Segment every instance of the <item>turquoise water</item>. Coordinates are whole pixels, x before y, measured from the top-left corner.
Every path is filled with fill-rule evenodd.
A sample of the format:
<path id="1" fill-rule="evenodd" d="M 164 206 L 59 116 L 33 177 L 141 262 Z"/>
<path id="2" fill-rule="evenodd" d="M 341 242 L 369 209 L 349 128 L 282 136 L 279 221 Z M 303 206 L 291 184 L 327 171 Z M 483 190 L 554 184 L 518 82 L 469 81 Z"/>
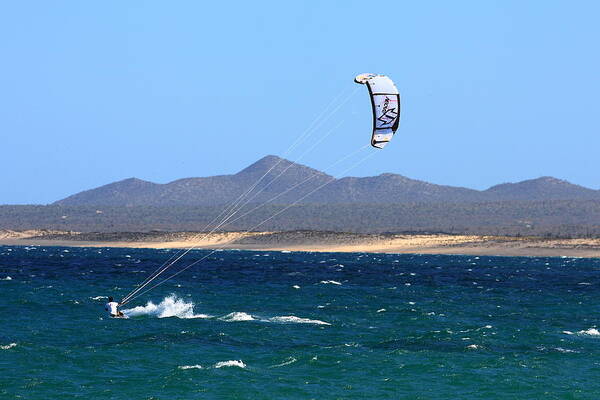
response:
<path id="1" fill-rule="evenodd" d="M 0 398 L 49 399 L 465 399 L 596 399 L 600 397 L 600 332 L 596 330 L 600 300 L 600 260 L 564 258 L 538 258 L 225 251 L 214 253 L 205 261 L 124 307 L 129 319 L 106 318 L 103 307 L 107 294 L 120 298 L 175 252 L 166 250 L 18 247 L 0 247 Z M 185 264 L 208 254 L 204 251 L 191 251 Z"/>

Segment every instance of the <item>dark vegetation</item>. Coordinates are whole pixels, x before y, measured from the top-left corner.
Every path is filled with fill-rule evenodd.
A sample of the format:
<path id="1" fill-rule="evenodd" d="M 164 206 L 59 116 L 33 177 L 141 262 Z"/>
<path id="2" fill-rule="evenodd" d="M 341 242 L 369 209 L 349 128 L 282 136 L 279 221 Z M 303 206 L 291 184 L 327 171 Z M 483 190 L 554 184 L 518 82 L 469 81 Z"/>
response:
<path id="1" fill-rule="evenodd" d="M 370 233 L 436 233 L 563 237 L 600 237 L 600 201 L 590 200 L 551 200 L 547 201 L 515 201 L 476 203 L 430 203 L 374 204 L 296 205 L 259 226 L 263 220 L 282 210 L 284 205 L 268 205 L 222 229 L 227 231 L 244 230 L 267 231 L 309 230 Z M 164 207 L 142 206 L 118 207 L 66 206 L 49 205 L 45 206 L 0 206 L 0 229 L 24 230 L 29 229 L 46 229 L 88 232 L 148 232 L 153 230 L 168 231 L 200 231 L 221 212 L 222 207 Z"/>

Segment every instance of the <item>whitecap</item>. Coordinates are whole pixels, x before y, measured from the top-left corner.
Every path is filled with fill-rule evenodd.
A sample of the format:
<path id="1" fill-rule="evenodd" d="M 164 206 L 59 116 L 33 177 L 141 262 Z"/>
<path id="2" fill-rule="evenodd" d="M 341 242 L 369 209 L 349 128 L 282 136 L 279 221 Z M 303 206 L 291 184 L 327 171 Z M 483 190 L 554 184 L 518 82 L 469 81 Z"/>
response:
<path id="1" fill-rule="evenodd" d="M 570 331 L 564 330 L 566 331 L 562 331 L 562 333 L 569 335 L 572 335 L 575 334 L 571 331 Z"/>
<path id="2" fill-rule="evenodd" d="M 376 311 L 378 313 L 385 312 L 386 310 L 387 309 L 383 308 Z"/>
<path id="3" fill-rule="evenodd" d="M 286 250 L 282 250 L 284 251 L 281 251 L 281 253 L 286 253 L 284 254 L 291 253 L 291 251 Z"/>
<path id="4" fill-rule="evenodd" d="M 322 284 L 328 284 L 341 285 L 343 284 L 337 281 L 331 280 L 325 280 L 320 282 Z"/>
<path id="5" fill-rule="evenodd" d="M 562 348 L 560 347 L 556 347 L 555 350 L 562 353 L 578 353 L 577 351 L 569 349 Z"/>
<path id="6" fill-rule="evenodd" d="M 107 299 L 107 296 L 96 296 L 94 297 L 90 297 L 90 299 L 95 300 L 100 300 Z"/>
<path id="7" fill-rule="evenodd" d="M 190 365 L 178 366 L 178 368 L 183 370 L 192 369 L 202 369 L 204 368 L 200 365 L 196 364 L 197 365 Z"/>
<path id="8" fill-rule="evenodd" d="M 481 347 L 475 344 L 471 344 L 465 347 L 468 349 L 477 349 Z"/>
<path id="9" fill-rule="evenodd" d="M 9 349 L 17 346 L 17 344 L 15 343 L 11 343 L 7 345 L 0 345 L 0 349 L 4 350 L 8 350 Z"/>
<path id="10" fill-rule="evenodd" d="M 292 287 L 295 289 L 300 289 L 300 286 L 298 285 L 293 285 Z"/>
<path id="11" fill-rule="evenodd" d="M 227 360 L 229 361 L 225 361 L 217 362 L 214 366 L 214 368 L 233 367 L 246 368 L 246 364 L 241 360 Z"/>
<path id="12" fill-rule="evenodd" d="M 293 363 L 297 361 L 297 359 L 293 357 L 287 357 L 285 361 L 279 364 L 274 365 L 269 367 L 270 368 L 275 368 L 285 366 Z"/>
<path id="13" fill-rule="evenodd" d="M 577 333 L 587 335 L 594 336 L 600 336 L 600 331 L 597 330 L 599 329 L 594 328 L 590 328 L 586 330 L 582 330 Z"/>
<path id="14" fill-rule="evenodd" d="M 306 324 L 327 325 L 331 325 L 330 323 L 323 321 L 297 317 L 292 315 L 293 316 L 278 316 L 270 318 L 269 319 L 270 322 L 281 323 L 291 323 Z"/>
<path id="15" fill-rule="evenodd" d="M 256 320 L 252 315 L 242 312 L 233 312 L 231 313 L 226 315 L 218 319 L 228 322 L 232 322 L 251 321 Z"/>
<path id="16" fill-rule="evenodd" d="M 13 279 L 13 278 L 9 276 L 5 276 L 7 277 L 0 279 L 1 280 L 5 281 L 9 281 Z"/>
<path id="17" fill-rule="evenodd" d="M 155 316 L 159 318 L 174 317 L 186 319 L 197 318 L 210 318 L 210 316 L 205 314 L 195 314 L 193 309 L 194 305 L 193 302 L 186 302 L 185 300 L 178 298 L 175 294 L 167 297 L 157 305 L 150 301 L 144 306 L 139 306 L 129 309 L 122 310 L 126 316 L 131 317 L 146 315 Z"/>

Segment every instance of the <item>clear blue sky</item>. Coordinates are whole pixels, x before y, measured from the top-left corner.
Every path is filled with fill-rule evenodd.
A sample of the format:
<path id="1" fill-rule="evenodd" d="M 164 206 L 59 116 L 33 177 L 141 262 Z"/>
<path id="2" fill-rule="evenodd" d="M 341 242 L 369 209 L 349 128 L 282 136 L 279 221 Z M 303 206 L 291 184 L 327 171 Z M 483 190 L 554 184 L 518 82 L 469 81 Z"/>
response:
<path id="1" fill-rule="evenodd" d="M 599 190 L 600 152 L 600 54 L 598 50 L 600 3 L 595 1 L 470 1 L 412 2 L 314 1 L 127 2 L 123 1 L 13 1 L 0 4 L 0 204 L 48 203 L 79 191 L 133 176 L 162 184 L 179 178 L 234 173 L 266 154 L 281 154 L 339 92 L 359 89 L 331 120 L 342 124 L 322 145 L 300 162 L 322 170 L 343 155 L 370 141 L 371 113 L 365 87 L 353 84 L 354 75 L 363 72 L 385 73 L 395 80 L 401 93 L 403 105 L 400 129 L 390 145 L 350 173 L 358 177 L 390 172 L 436 183 L 483 189 L 493 184 L 550 175 Z"/>

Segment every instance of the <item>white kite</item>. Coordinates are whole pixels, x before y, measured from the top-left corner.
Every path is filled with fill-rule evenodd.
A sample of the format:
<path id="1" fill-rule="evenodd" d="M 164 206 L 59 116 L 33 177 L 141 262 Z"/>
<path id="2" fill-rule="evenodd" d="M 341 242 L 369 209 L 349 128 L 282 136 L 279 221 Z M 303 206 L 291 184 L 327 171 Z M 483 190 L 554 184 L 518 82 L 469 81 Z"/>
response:
<path id="1" fill-rule="evenodd" d="M 391 140 L 399 125 L 400 109 L 400 95 L 393 81 L 388 76 L 368 73 L 357 75 L 354 82 L 361 84 L 366 84 L 368 88 L 371 99 L 373 114 L 373 129 L 371 142 L 372 146 L 381 149 Z"/>

